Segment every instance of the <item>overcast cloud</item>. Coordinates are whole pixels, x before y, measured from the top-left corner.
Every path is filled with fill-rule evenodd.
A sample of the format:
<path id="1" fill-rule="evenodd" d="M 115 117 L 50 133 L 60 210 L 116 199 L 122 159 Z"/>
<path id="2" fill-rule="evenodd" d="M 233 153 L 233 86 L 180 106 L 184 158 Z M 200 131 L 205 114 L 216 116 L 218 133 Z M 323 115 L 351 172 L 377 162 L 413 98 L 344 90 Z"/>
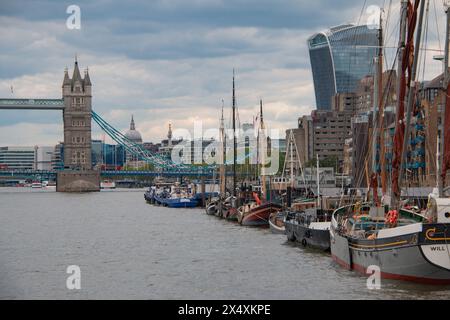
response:
<path id="1" fill-rule="evenodd" d="M 313 33 L 347 22 L 366 21 L 367 15 L 360 16 L 364 1 L 352 0 L 341 1 L 265 0 L 214 0 L 70 1 L 10 1 L 0 0 L 0 36 L 2 43 L 0 50 L 0 97 L 29 98 L 60 98 L 63 71 L 66 66 L 72 71 L 75 53 L 82 69 L 88 67 L 93 85 L 93 109 L 119 130 L 126 131 L 132 114 L 145 141 L 157 142 L 165 136 L 169 121 L 176 128 L 192 129 L 194 120 L 203 120 L 205 128 L 217 126 L 222 98 L 225 102 L 227 117 L 231 106 L 231 85 L 232 69 L 236 68 L 237 98 L 241 122 L 250 122 L 257 111 L 259 98 L 264 100 L 267 120 L 271 128 L 285 129 L 296 126 L 298 117 L 311 112 L 316 107 L 306 41 Z M 62 140 L 62 116 L 59 112 L 37 111 L 30 112 L 0 111 L 0 145 L 52 145 Z M 429 47 L 439 48 L 436 25 L 440 27 L 441 37 L 444 30 L 442 2 L 436 1 L 438 25 L 435 21 L 433 3 L 430 7 Z M 66 7 L 75 3 L 81 7 L 81 30 L 66 29 Z M 395 45 L 397 1 L 393 1 L 391 23 L 387 38 L 391 45 Z M 431 77 L 439 72 L 440 66 L 432 61 L 431 53 L 426 57 L 429 65 L 426 76 Z M 389 5 L 389 1 L 367 1 L 366 6 L 371 5 Z M 102 138 L 102 134 L 94 123 L 94 138 Z"/>

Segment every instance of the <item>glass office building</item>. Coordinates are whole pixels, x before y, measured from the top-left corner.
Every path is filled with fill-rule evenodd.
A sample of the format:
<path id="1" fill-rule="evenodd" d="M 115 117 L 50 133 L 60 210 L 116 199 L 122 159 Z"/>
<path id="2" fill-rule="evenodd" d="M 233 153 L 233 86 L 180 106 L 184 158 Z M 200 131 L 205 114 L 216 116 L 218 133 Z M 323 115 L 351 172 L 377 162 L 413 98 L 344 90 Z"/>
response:
<path id="1" fill-rule="evenodd" d="M 348 93 L 355 92 L 359 80 L 366 76 L 374 74 L 373 61 L 377 54 L 378 38 L 378 28 L 371 29 L 364 25 L 358 26 L 349 24 L 332 28 L 324 32 L 317 33 L 308 39 L 308 45 L 313 76 L 316 99 L 316 106 L 318 110 L 331 110 L 331 105 L 332 97 L 338 93 Z"/>
<path id="2" fill-rule="evenodd" d="M 93 167 L 104 166 L 107 168 L 112 168 L 123 167 L 125 163 L 126 156 L 124 147 L 120 145 L 116 145 L 106 144 L 101 140 L 92 140 L 92 163 Z"/>

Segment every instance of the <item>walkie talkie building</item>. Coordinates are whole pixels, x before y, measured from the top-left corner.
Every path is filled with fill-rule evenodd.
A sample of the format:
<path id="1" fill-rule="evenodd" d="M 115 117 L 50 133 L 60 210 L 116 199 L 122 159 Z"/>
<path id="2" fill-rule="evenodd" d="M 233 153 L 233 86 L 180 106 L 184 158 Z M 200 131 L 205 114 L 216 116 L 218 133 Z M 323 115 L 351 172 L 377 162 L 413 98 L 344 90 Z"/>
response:
<path id="1" fill-rule="evenodd" d="M 378 34 L 379 30 L 375 28 L 371 29 L 364 25 L 358 26 L 351 24 L 331 28 L 324 32 L 317 33 L 308 39 L 308 43 L 315 90 L 316 102 L 316 106 L 318 110 L 330 110 L 332 98 L 336 93 L 346 93 L 355 92 L 359 80 L 366 76 L 374 74 L 373 61 L 377 54 L 378 38 Z"/>

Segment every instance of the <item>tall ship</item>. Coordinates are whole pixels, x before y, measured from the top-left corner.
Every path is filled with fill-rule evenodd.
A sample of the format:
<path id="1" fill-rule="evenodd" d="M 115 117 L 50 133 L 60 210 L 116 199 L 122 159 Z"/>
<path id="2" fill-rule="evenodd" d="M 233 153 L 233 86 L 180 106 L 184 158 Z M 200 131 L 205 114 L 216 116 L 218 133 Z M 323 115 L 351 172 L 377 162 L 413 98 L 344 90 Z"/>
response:
<path id="1" fill-rule="evenodd" d="M 269 226 L 270 215 L 279 212 L 282 208 L 281 204 L 275 202 L 270 199 L 270 191 L 267 190 L 267 179 L 265 158 L 267 154 L 268 145 L 265 130 L 266 130 L 264 121 L 263 108 L 263 103 L 260 99 L 260 125 L 258 137 L 258 165 L 260 166 L 261 186 L 261 194 L 250 190 L 251 194 L 251 198 L 246 203 L 239 207 L 237 214 L 238 221 L 241 225 L 248 226 Z"/>
<path id="2" fill-rule="evenodd" d="M 219 136 L 220 141 L 219 156 L 220 161 L 219 168 L 219 181 L 220 186 L 219 195 L 206 203 L 206 213 L 209 215 L 214 215 L 217 217 L 233 221 L 237 220 L 237 200 L 236 193 L 237 181 L 236 175 L 237 153 L 236 128 L 236 111 L 235 78 L 234 70 L 233 69 L 232 88 L 232 115 L 233 149 L 232 176 L 232 182 L 233 186 L 230 194 L 227 189 L 227 159 L 226 154 L 227 150 L 226 145 L 226 139 L 224 119 L 224 102 L 222 99 L 222 109 L 220 121 L 220 132 Z"/>
<path id="3" fill-rule="evenodd" d="M 450 284 L 450 198 L 445 195 L 445 182 L 450 163 L 450 94 L 448 61 L 449 61 L 449 33 L 450 10 L 446 7 L 447 25 L 445 49 L 443 92 L 445 101 L 441 116 L 443 129 L 439 132 L 436 172 L 437 187 L 428 197 L 426 208 L 422 210 L 408 204 L 402 198 L 402 192 L 407 195 L 407 186 L 403 183 L 406 170 L 407 146 L 410 141 L 411 116 L 417 101 L 415 86 L 421 45 L 422 31 L 426 1 L 413 1 L 401 1 L 401 12 L 398 62 L 397 105 L 390 190 L 387 185 L 387 181 L 383 150 L 378 158 L 381 163 L 377 164 L 374 149 L 372 157 L 372 172 L 368 180 L 371 193 L 365 201 L 356 201 L 350 205 L 339 208 L 333 213 L 330 233 L 332 258 L 339 264 L 345 268 L 365 274 L 369 266 L 379 266 L 382 278 L 403 280 L 437 285 Z M 383 137 L 384 121 L 383 87 L 381 77 L 383 54 L 382 28 L 380 27 L 380 37 L 379 55 L 375 63 L 377 69 L 375 85 L 372 146 L 384 145 Z M 378 184 L 381 180 L 382 198 L 378 194 Z"/>

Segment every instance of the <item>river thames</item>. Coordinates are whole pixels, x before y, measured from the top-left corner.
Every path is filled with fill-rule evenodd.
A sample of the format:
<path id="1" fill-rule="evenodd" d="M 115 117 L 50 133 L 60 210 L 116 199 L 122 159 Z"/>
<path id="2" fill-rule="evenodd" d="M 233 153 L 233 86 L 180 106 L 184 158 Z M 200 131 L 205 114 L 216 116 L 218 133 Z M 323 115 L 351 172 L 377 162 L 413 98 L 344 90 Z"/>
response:
<path id="1" fill-rule="evenodd" d="M 0 188 L 0 299 L 233 299 L 450 299 L 450 287 L 425 286 L 397 281 L 382 280 L 381 290 L 368 290 L 365 277 L 342 269 L 332 261 L 329 254 L 305 249 L 289 244 L 284 236 L 270 234 L 270 230 L 246 228 L 206 215 L 202 209 L 170 209 L 148 205 L 143 198 L 143 191 L 119 190 L 88 194 L 63 194 L 52 191 L 21 188 Z M 78 265 L 81 272 L 80 290 L 69 290 L 66 285 L 67 266 Z"/>

